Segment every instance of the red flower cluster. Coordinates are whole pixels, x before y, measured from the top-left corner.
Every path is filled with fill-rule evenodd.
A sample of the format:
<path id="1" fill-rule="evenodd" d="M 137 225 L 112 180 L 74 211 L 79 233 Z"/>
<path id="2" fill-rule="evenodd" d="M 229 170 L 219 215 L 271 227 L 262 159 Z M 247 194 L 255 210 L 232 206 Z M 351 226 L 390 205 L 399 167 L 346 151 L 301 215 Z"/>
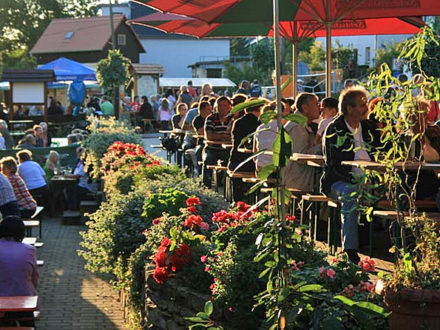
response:
<path id="1" fill-rule="evenodd" d="M 162 241 L 157 253 L 156 252 L 155 258 L 156 268 L 154 272 L 153 277 L 156 281 L 158 283 L 162 284 L 168 279 L 170 270 L 174 272 L 182 268 L 186 265 L 191 261 L 191 252 L 189 247 L 187 244 L 183 244 L 177 249 L 172 252 L 170 252 L 168 248 L 171 244 L 171 240 L 169 238 L 165 237 Z"/>
<path id="2" fill-rule="evenodd" d="M 202 222 L 202 217 L 192 214 L 186 218 L 184 222 L 184 226 L 190 228 L 199 227 Z"/>
<path id="3" fill-rule="evenodd" d="M 359 261 L 358 266 L 361 267 L 362 271 L 365 272 L 374 272 L 375 270 L 375 260 L 372 259 L 367 256 L 366 256 L 361 260 Z"/>
<path id="4" fill-rule="evenodd" d="M 350 284 L 346 287 L 345 287 L 341 293 L 343 295 L 349 298 L 351 298 L 356 294 L 354 293 L 359 292 L 364 293 L 371 292 L 375 289 L 375 285 L 369 282 L 366 282 L 362 281 L 357 285 L 359 286 L 354 287 L 354 285 Z"/>
<path id="5" fill-rule="evenodd" d="M 139 166 L 145 165 L 147 167 L 161 165 L 160 161 L 152 158 L 151 156 L 147 154 L 143 148 L 139 145 L 134 144 L 130 143 L 125 143 L 125 144 L 120 141 L 116 141 L 108 148 L 102 160 L 102 164 L 101 171 L 103 174 L 107 174 L 120 168 L 124 165 L 129 165 L 129 169 L 133 169 Z"/>
<path id="6" fill-rule="evenodd" d="M 191 197 L 186 200 L 186 205 L 189 207 L 196 206 L 200 204 L 200 199 L 196 197 Z"/>
<path id="7" fill-rule="evenodd" d="M 219 230 L 220 232 L 224 231 L 228 227 L 234 227 L 248 220 L 256 211 L 256 210 L 249 212 L 250 206 L 243 202 L 237 202 L 236 206 L 237 210 L 236 212 L 232 211 L 227 212 L 224 210 L 214 213 L 212 217 L 212 222 L 220 225 L 221 226 Z"/>

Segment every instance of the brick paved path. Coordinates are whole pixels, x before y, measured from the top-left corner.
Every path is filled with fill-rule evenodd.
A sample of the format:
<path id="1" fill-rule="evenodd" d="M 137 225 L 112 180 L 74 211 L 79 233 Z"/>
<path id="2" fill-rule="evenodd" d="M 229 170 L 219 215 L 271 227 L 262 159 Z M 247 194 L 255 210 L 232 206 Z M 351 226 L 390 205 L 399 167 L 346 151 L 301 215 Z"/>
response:
<path id="1" fill-rule="evenodd" d="M 35 326 L 40 330 L 94 329 L 124 329 L 123 311 L 116 292 L 112 290 L 106 279 L 84 270 L 84 260 L 78 256 L 76 251 L 79 247 L 80 238 L 79 231 L 87 228 L 82 226 L 61 226 L 61 218 L 44 218 L 43 220 L 43 241 L 45 245 L 37 250 L 38 259 L 44 260 L 45 266 L 39 267 L 40 273 L 40 284 L 39 291 L 41 315 Z M 34 229 L 34 235 L 38 233 Z"/>

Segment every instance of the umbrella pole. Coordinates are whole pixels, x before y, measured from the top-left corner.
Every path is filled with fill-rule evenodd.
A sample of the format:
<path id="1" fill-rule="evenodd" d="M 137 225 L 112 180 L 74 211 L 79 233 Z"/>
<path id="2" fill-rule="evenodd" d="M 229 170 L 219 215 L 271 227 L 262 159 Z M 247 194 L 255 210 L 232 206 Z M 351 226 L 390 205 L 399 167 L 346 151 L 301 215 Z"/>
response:
<path id="1" fill-rule="evenodd" d="M 293 29 L 292 50 L 292 80 L 293 94 L 293 98 L 296 98 L 297 92 L 297 88 L 298 68 L 298 49 L 297 27 L 297 23 L 295 20 L 293 24 L 294 29 Z"/>
<path id="2" fill-rule="evenodd" d="M 331 45 L 331 24 L 330 20 L 331 14 L 331 0 L 327 0 L 327 21 L 325 22 L 326 30 L 326 97 L 331 97 L 332 93 L 332 79 L 331 74 L 332 66 Z"/>

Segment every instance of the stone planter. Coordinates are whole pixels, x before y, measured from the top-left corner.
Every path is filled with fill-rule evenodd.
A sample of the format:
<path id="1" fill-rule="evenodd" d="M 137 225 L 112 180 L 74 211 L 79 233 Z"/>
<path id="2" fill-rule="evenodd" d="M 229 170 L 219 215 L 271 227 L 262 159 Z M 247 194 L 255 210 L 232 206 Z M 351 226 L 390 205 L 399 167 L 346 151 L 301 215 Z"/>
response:
<path id="1" fill-rule="evenodd" d="M 385 303 L 392 313 L 389 318 L 390 330 L 401 330 L 440 329 L 440 290 L 424 289 L 418 289 L 406 288 L 398 290 L 389 287 L 385 287 L 384 294 Z"/>

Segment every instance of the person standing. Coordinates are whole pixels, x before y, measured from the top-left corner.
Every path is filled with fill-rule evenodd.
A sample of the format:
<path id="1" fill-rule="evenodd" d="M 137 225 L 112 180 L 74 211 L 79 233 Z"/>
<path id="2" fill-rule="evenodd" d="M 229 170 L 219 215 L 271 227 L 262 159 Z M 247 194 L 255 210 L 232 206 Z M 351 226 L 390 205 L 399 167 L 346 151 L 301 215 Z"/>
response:
<path id="1" fill-rule="evenodd" d="M 162 98 L 159 110 L 159 117 L 161 128 L 162 130 L 166 130 L 170 129 L 170 123 L 172 116 L 172 109 L 169 102 L 166 98 Z"/>

